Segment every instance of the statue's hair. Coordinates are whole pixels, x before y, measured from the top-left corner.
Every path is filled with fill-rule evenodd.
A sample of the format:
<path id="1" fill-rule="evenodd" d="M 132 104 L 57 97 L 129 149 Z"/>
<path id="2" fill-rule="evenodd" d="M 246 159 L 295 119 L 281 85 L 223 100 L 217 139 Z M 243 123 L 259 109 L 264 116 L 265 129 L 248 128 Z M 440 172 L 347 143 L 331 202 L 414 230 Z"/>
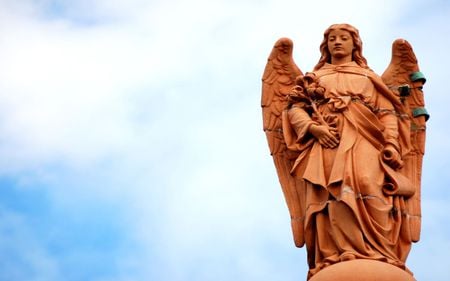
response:
<path id="1" fill-rule="evenodd" d="M 328 48 L 328 37 L 331 31 L 339 29 L 344 30 L 350 33 L 352 37 L 354 46 L 355 48 L 352 54 L 352 60 L 357 64 L 363 68 L 369 69 L 368 64 L 367 66 L 367 61 L 362 54 L 362 42 L 360 38 L 358 29 L 357 29 L 351 25 L 347 24 L 332 24 L 324 33 L 324 37 L 322 43 L 320 44 L 320 48 L 321 56 L 318 63 L 314 68 L 314 72 L 319 69 L 326 63 L 331 63 L 331 55 Z"/>

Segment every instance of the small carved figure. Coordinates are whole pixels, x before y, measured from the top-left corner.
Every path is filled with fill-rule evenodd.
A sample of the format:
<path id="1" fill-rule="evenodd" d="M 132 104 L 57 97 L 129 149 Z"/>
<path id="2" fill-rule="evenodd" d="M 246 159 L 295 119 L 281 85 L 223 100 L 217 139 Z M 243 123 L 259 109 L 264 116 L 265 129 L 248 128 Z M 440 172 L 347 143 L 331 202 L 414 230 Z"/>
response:
<path id="1" fill-rule="evenodd" d="M 349 24 L 335 24 L 328 28 L 320 45 L 321 56 L 313 71 L 304 75 L 293 61 L 292 54 L 293 45 L 290 39 L 282 38 L 277 41 L 270 55 L 263 75 L 262 102 L 264 128 L 290 214 L 295 244 L 299 248 L 306 244 L 309 268 L 308 279 L 327 266 L 343 261 L 358 259 L 376 260 L 394 265 L 409 272 L 405 264 L 412 242 L 418 242 L 420 235 L 420 187 L 421 169 L 425 140 L 425 122 L 428 118 L 424 105 L 422 89 L 425 79 L 419 69 L 415 55 L 407 41 L 399 39 L 394 42 L 391 63 L 381 78 L 369 68 L 362 52 L 362 43 L 357 29 Z"/>

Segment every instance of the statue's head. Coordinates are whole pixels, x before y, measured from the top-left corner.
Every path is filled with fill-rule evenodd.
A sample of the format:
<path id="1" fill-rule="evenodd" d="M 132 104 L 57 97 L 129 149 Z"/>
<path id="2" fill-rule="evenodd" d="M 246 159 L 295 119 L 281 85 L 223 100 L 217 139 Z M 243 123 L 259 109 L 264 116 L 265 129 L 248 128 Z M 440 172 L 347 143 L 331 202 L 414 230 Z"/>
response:
<path id="1" fill-rule="evenodd" d="M 324 37 L 322 42 L 320 45 L 321 59 L 320 57 L 318 64 L 315 66 L 314 71 L 320 68 L 326 63 L 331 63 L 331 56 L 330 52 L 328 48 L 328 38 L 331 31 L 339 29 L 349 32 L 353 40 L 354 48 L 352 55 L 352 60 L 356 62 L 360 66 L 364 68 L 368 68 L 366 59 L 362 56 L 362 43 L 361 39 L 359 35 L 359 31 L 353 26 L 349 24 L 332 24 L 324 33 Z"/>

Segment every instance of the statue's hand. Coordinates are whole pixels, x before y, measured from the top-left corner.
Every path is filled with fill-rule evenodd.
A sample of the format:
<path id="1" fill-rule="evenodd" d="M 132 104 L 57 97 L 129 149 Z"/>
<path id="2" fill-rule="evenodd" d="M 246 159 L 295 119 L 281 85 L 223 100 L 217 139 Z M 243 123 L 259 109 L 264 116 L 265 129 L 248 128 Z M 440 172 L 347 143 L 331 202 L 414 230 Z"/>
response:
<path id="1" fill-rule="evenodd" d="M 391 167 L 396 170 L 402 168 L 404 163 L 403 162 L 400 154 L 395 147 L 391 144 L 387 144 L 383 150 L 382 153 L 382 157 L 383 161 Z"/>
<path id="2" fill-rule="evenodd" d="M 333 148 L 337 147 L 339 143 L 338 132 L 337 128 L 325 126 L 323 125 L 318 125 L 312 124 L 309 129 L 309 132 L 318 140 L 320 144 L 326 148 Z"/>

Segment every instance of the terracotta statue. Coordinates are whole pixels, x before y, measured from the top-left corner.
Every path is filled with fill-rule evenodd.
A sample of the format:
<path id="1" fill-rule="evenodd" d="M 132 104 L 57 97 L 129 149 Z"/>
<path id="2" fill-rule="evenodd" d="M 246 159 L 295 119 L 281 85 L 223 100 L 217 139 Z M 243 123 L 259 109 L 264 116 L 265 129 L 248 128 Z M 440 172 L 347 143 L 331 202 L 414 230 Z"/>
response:
<path id="1" fill-rule="evenodd" d="M 422 87 L 426 80 L 419 70 L 416 58 L 409 43 L 401 38 L 393 43 L 392 61 L 381 78 L 369 68 L 362 52 L 362 44 L 357 28 L 347 24 L 335 24 L 328 28 L 320 45 L 321 56 L 313 71 L 304 75 L 293 61 L 292 54 L 293 45 L 291 40 L 283 37 L 277 41 L 269 57 L 263 76 L 262 103 L 264 128 L 290 214 L 295 244 L 299 248 L 306 244 L 309 268 L 308 279 L 312 278 L 319 272 L 338 263 L 352 260 L 377 261 L 394 266 L 412 275 L 405 265 L 412 242 L 418 242 L 420 234 L 420 192 L 421 170 L 425 141 L 425 121 L 429 118 L 424 106 Z"/>

